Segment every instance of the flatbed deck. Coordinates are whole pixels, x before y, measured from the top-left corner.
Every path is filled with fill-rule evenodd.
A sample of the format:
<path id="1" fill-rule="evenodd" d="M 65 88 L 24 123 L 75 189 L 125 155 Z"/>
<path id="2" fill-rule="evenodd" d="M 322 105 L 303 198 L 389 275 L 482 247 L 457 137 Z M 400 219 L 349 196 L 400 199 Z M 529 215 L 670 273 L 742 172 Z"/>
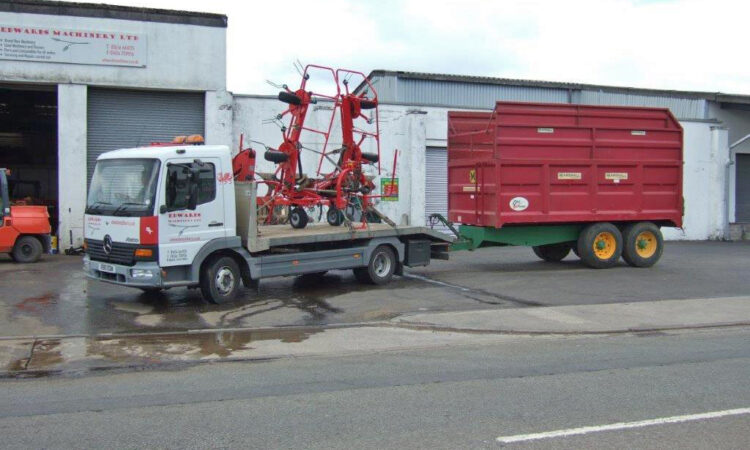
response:
<path id="1" fill-rule="evenodd" d="M 258 227 L 258 237 L 248 240 L 248 248 L 251 253 L 266 251 L 272 247 L 276 247 L 303 244 L 361 239 L 397 236 L 411 236 L 422 235 L 426 238 L 438 242 L 452 243 L 456 238 L 424 226 L 399 226 L 393 227 L 387 224 L 380 223 L 368 224 L 366 229 L 350 229 L 345 226 L 334 227 L 324 223 L 322 224 L 312 224 L 303 229 L 294 229 L 289 225 L 271 225 Z"/>

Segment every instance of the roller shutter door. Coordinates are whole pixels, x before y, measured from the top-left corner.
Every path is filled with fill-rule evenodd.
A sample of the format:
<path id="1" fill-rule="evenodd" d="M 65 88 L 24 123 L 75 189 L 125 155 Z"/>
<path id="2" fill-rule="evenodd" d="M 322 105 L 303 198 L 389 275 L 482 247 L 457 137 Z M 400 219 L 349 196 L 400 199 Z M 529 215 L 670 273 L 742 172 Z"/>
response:
<path id="1" fill-rule="evenodd" d="M 447 218 L 448 207 L 447 182 L 447 152 L 445 148 L 439 147 L 427 147 L 426 152 L 426 173 L 425 202 L 425 215 L 428 226 L 430 215 L 436 213 L 440 214 Z M 434 226 L 436 230 L 452 234 L 448 228 L 441 225 Z"/>
<path id="2" fill-rule="evenodd" d="M 736 222 L 746 223 L 750 223 L 750 154 L 736 154 L 736 161 L 735 195 L 736 200 L 735 211 Z"/>
<path id="3" fill-rule="evenodd" d="M 104 152 L 120 148 L 131 148 L 159 141 L 171 141 L 176 135 L 204 134 L 204 93 L 185 93 L 137 91 L 89 88 L 87 120 L 88 129 L 87 158 L 87 182 L 90 182 L 97 157 Z"/>

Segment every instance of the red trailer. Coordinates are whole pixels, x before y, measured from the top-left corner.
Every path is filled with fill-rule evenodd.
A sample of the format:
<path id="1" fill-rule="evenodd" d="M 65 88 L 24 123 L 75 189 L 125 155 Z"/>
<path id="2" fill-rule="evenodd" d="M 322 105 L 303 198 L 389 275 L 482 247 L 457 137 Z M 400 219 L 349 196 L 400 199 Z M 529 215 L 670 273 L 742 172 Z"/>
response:
<path id="1" fill-rule="evenodd" d="M 448 173 L 449 221 L 462 224 L 460 235 L 473 243 L 467 247 L 520 244 L 533 245 L 536 254 L 546 260 L 560 260 L 572 249 L 591 267 L 610 267 L 622 256 L 632 266 L 651 266 L 662 253 L 661 226 L 680 227 L 682 219 L 682 128 L 669 110 L 656 108 L 498 102 L 493 112 L 473 112 L 453 111 L 448 113 Z"/>

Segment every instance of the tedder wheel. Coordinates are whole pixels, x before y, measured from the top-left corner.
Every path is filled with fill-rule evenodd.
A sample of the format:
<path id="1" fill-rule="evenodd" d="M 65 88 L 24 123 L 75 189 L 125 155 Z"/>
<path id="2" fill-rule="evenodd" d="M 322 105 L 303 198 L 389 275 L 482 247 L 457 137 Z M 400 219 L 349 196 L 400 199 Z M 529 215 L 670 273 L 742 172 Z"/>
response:
<path id="1" fill-rule="evenodd" d="M 304 228 L 307 224 L 309 219 L 307 214 L 304 209 L 299 207 L 296 207 L 291 209 L 289 220 L 292 227 L 296 229 L 300 229 Z"/>
<path id="2" fill-rule="evenodd" d="M 203 297 L 210 302 L 219 304 L 232 301 L 236 296 L 240 289 L 241 275 L 240 269 L 237 263 L 233 258 L 226 256 L 216 256 L 207 261 L 201 273 L 200 280 L 200 287 Z"/>
<path id="3" fill-rule="evenodd" d="M 392 277 L 398 263 L 393 250 L 389 247 L 385 245 L 380 245 L 372 252 L 368 266 L 352 269 L 357 280 L 363 283 L 382 285 L 388 283 Z"/>
<path id="4" fill-rule="evenodd" d="M 533 246 L 532 248 L 535 254 L 541 259 L 548 262 L 558 262 L 565 258 L 570 253 L 570 244 L 566 243 L 559 243 L 557 244 L 552 244 L 537 246 Z"/>
<path id="5" fill-rule="evenodd" d="M 581 259 L 587 266 L 598 269 L 611 267 L 615 265 L 619 259 L 622 253 L 622 236 L 618 228 L 614 224 L 601 222 L 589 225 L 582 230 L 579 236 L 577 244 L 577 248 Z"/>
<path id="6" fill-rule="evenodd" d="M 36 238 L 32 236 L 23 236 L 18 238 L 13 248 L 11 255 L 14 261 L 21 263 L 32 263 L 38 261 L 41 257 L 43 250 L 42 243 Z"/>
<path id="7" fill-rule="evenodd" d="M 326 215 L 327 221 L 331 226 L 340 226 L 344 221 L 344 215 L 342 211 L 331 205 L 328 210 Z"/>
<path id="8" fill-rule="evenodd" d="M 636 267 L 651 267 L 659 260 L 663 252 L 663 238 L 660 230 L 653 222 L 641 222 L 628 225 L 623 231 L 623 244 L 622 258 L 630 265 Z"/>

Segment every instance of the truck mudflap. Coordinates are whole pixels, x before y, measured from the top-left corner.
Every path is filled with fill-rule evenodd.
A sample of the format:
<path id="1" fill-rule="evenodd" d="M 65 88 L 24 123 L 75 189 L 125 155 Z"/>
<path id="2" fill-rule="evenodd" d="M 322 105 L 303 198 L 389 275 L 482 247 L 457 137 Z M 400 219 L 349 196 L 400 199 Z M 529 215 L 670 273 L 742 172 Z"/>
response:
<path id="1" fill-rule="evenodd" d="M 90 279 L 126 286 L 140 288 L 163 288 L 164 286 L 160 268 L 157 262 L 138 262 L 132 266 L 127 266 L 91 260 L 86 254 L 83 259 L 83 269 L 86 276 Z"/>

